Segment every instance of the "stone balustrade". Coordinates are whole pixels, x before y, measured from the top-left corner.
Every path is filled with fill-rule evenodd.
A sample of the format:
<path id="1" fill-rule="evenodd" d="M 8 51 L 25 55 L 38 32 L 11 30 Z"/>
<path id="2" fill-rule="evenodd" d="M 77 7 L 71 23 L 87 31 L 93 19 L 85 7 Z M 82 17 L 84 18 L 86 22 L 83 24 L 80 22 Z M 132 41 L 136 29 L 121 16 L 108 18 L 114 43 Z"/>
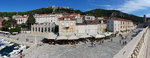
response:
<path id="1" fill-rule="evenodd" d="M 143 58 L 144 57 L 145 58 L 146 56 L 145 52 L 146 54 L 145 50 L 147 49 L 144 47 L 148 46 L 146 45 L 147 43 L 147 39 L 144 37 L 147 35 L 148 27 L 144 29 L 143 30 L 143 31 L 139 33 L 135 38 L 134 36 L 134 39 L 128 43 L 125 47 L 116 54 L 113 58 Z"/>

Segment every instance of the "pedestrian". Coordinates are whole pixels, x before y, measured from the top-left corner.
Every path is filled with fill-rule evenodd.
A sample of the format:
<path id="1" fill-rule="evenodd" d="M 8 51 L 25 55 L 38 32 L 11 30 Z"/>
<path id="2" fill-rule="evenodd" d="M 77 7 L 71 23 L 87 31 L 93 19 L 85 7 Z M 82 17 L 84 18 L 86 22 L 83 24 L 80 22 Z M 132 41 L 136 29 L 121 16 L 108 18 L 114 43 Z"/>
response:
<path id="1" fill-rule="evenodd" d="M 19 38 L 16 39 L 19 40 Z"/>
<path id="2" fill-rule="evenodd" d="M 93 41 L 93 46 L 96 47 L 96 43 L 94 42 Z"/>
<path id="3" fill-rule="evenodd" d="M 23 58 L 21 54 L 20 58 Z"/>
<path id="4" fill-rule="evenodd" d="M 133 39 L 132 37 L 131 40 Z"/>
<path id="5" fill-rule="evenodd" d="M 83 42 L 86 44 L 86 41 Z"/>
<path id="6" fill-rule="evenodd" d="M 122 38 L 123 40 L 123 37 Z"/>
<path id="7" fill-rule="evenodd" d="M 101 39 L 99 42 L 99 46 L 101 43 Z"/>
<path id="8" fill-rule="evenodd" d="M 102 45 L 104 42 L 104 40 L 102 40 Z"/>
<path id="9" fill-rule="evenodd" d="M 125 46 L 127 43 L 127 41 L 125 41 Z"/>
<path id="10" fill-rule="evenodd" d="M 124 42 L 123 40 L 123 44 L 124 46 Z"/>
<path id="11" fill-rule="evenodd" d="M 121 39 L 120 42 L 121 44 Z"/>
<path id="12" fill-rule="evenodd" d="M 26 41 L 27 42 L 30 40 L 27 38 Z"/>
<path id="13" fill-rule="evenodd" d="M 93 42 L 91 42 L 91 47 L 93 47 Z"/>
<path id="14" fill-rule="evenodd" d="M 113 40 L 114 39 L 111 39 L 111 43 Z"/>
<path id="15" fill-rule="evenodd" d="M 22 53 L 20 53 L 20 58 L 24 58 L 22 56 Z"/>

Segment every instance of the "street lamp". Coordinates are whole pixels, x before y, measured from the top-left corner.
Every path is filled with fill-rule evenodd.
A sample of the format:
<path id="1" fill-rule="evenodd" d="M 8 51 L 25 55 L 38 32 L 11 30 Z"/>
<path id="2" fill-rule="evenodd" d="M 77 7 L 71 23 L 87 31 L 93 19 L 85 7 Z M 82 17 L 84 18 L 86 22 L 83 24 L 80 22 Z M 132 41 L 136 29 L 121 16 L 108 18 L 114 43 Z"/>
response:
<path id="1" fill-rule="evenodd" d="M 35 36 L 35 40 L 34 44 L 37 45 L 36 35 L 37 36 L 36 34 Z"/>

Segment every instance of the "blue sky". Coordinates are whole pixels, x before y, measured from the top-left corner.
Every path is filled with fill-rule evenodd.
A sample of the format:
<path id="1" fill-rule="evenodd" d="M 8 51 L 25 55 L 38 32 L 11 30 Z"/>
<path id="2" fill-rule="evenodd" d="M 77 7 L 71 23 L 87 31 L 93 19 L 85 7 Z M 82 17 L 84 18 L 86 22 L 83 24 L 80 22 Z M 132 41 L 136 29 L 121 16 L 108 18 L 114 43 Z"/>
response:
<path id="1" fill-rule="evenodd" d="M 133 14 L 139 16 L 143 16 L 145 14 L 150 17 L 150 1 L 148 0 L 1 0 L 0 3 L 0 12 L 20 12 L 27 11 L 35 9 L 37 9 L 50 6 L 54 5 L 55 6 L 67 6 L 71 8 L 77 9 L 82 11 L 86 11 L 94 9 L 99 8 L 110 10 L 119 10 L 126 13 Z"/>

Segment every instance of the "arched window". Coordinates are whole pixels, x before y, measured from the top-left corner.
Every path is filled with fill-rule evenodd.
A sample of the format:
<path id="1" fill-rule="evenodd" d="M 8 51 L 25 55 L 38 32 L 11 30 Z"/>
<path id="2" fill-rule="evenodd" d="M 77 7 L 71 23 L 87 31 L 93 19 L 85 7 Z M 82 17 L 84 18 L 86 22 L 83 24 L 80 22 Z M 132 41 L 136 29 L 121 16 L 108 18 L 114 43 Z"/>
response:
<path id="1" fill-rule="evenodd" d="M 50 26 L 48 29 L 48 32 L 50 32 Z"/>
<path id="2" fill-rule="evenodd" d="M 40 26 L 39 28 L 39 33 L 40 31 Z"/>
<path id="3" fill-rule="evenodd" d="M 35 31 L 37 31 L 37 27 L 36 26 Z"/>
<path id="4" fill-rule="evenodd" d="M 45 27 L 45 32 L 47 32 L 47 27 Z"/>
<path id="5" fill-rule="evenodd" d="M 33 30 L 34 32 L 34 28 L 33 26 Z"/>
<path id="6" fill-rule="evenodd" d="M 43 32 L 43 28 L 42 26 L 41 32 Z"/>

